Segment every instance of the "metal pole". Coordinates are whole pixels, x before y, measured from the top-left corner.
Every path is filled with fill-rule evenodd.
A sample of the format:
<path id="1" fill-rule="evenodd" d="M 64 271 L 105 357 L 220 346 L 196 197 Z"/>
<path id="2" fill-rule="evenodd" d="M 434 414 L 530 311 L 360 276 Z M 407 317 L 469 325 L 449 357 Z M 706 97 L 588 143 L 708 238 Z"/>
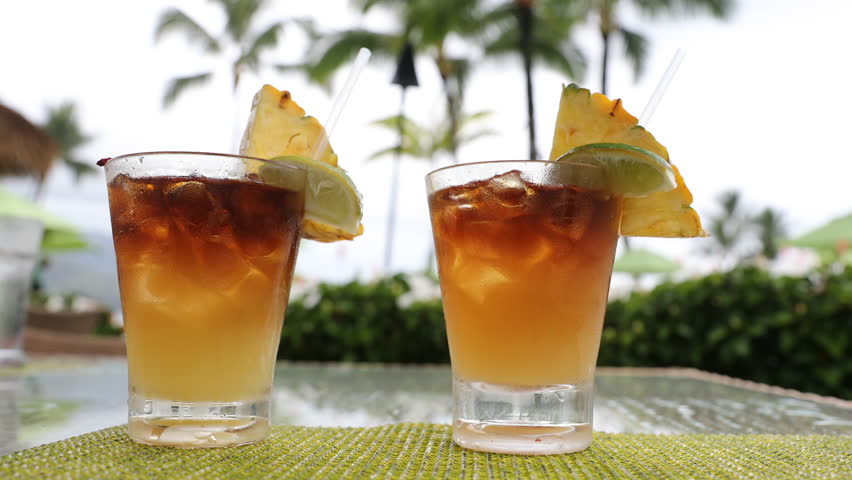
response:
<path id="1" fill-rule="evenodd" d="M 396 217 L 400 162 L 403 150 L 404 130 L 404 112 L 406 85 L 401 86 L 400 109 L 398 122 L 399 144 L 392 165 L 391 188 L 389 202 L 388 217 L 386 235 L 384 267 L 385 274 L 391 272 Z"/>

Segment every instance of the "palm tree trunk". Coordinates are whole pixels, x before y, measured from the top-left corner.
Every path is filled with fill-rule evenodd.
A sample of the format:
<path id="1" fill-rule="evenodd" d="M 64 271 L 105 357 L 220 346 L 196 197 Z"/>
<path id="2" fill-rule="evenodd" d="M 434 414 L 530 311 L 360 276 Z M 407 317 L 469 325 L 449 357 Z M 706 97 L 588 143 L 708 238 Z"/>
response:
<path id="1" fill-rule="evenodd" d="M 453 163 L 458 164 L 458 153 L 457 155 L 458 143 L 457 135 L 458 129 L 458 117 L 457 100 L 451 90 L 448 77 L 443 79 L 444 84 L 446 99 L 448 119 L 450 124 L 449 133 L 449 149 L 451 153 Z"/>
<path id="2" fill-rule="evenodd" d="M 601 84 L 601 93 L 605 95 L 607 94 L 607 82 L 608 66 L 608 62 L 610 43 L 610 36 L 608 31 L 602 30 L 601 33 L 603 45 L 602 57 Z"/>
<path id="3" fill-rule="evenodd" d="M 522 57 L 526 83 L 528 119 L 529 149 L 529 159 L 533 160 L 538 159 L 538 155 L 536 146 L 535 123 L 533 93 L 532 70 L 532 44 L 533 24 L 534 20 L 532 6 L 531 2 L 527 1 L 516 2 L 516 12 L 519 23 L 520 31 L 520 49 Z"/>
<path id="4" fill-rule="evenodd" d="M 445 56 L 442 45 L 439 45 L 437 55 L 435 59 L 439 73 L 441 77 L 446 99 L 447 114 L 450 125 L 449 132 L 449 150 L 454 164 L 458 164 L 458 154 L 457 156 L 458 142 L 457 135 L 459 127 L 458 110 L 458 100 L 451 84 L 451 78 L 453 74 L 451 63 Z"/>

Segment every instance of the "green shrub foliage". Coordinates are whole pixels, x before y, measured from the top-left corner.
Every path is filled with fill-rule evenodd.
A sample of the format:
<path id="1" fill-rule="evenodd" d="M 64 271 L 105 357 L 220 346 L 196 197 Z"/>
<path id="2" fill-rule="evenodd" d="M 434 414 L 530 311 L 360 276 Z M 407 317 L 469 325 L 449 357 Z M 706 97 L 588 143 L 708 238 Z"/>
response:
<path id="1" fill-rule="evenodd" d="M 410 292 L 411 287 L 406 276 L 401 274 L 369 283 L 352 282 L 341 285 L 319 284 L 318 290 L 291 301 L 288 307 L 278 357 L 293 360 L 343 361 L 409 363 L 449 363 L 449 356 L 440 298 L 415 302 L 401 307 L 400 297 Z"/>
<path id="2" fill-rule="evenodd" d="M 598 364 L 607 366 L 692 367 L 745 379 L 815 393 L 852 398 L 852 274 L 852 267 L 841 271 L 822 270 L 803 277 L 777 277 L 755 267 L 740 268 L 678 283 L 663 283 L 650 292 L 638 292 L 625 299 L 613 301 L 608 306 Z M 290 301 L 279 354 L 282 359 L 301 360 L 418 363 L 447 363 L 449 359 L 440 300 L 398 301 L 412 289 L 406 276 L 398 275 L 369 283 L 352 282 L 342 285 L 319 284 L 318 290 Z"/>
<path id="3" fill-rule="evenodd" d="M 848 398 L 852 397 L 852 363 L 849 359 L 852 333 L 852 268 L 837 272 L 823 271 L 802 277 L 775 277 L 755 267 L 741 267 L 726 273 L 718 273 L 680 283 L 664 283 L 648 293 L 637 293 L 624 300 L 611 302 L 608 306 L 598 365 L 625 366 L 685 366 L 794 389 Z"/>

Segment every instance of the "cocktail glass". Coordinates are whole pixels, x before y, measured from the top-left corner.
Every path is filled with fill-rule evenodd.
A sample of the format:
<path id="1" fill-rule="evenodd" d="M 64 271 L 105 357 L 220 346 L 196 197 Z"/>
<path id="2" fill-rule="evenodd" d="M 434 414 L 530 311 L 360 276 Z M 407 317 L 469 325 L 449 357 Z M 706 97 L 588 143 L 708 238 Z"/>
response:
<path id="1" fill-rule="evenodd" d="M 135 442 L 183 447 L 213 447 L 246 444 L 264 439 L 270 430 L 272 385 L 274 366 L 298 248 L 304 209 L 305 170 L 296 166 L 234 155 L 185 152 L 156 152 L 127 155 L 107 160 L 105 167 L 126 337 L 129 374 L 129 435 Z"/>
<path id="2" fill-rule="evenodd" d="M 568 163 L 536 161 L 500 161 L 457 165 L 437 170 L 426 176 L 427 189 L 453 373 L 453 440 L 462 447 L 483 451 L 528 454 L 552 454 L 581 451 L 591 444 L 594 374 L 621 215 L 621 198 L 604 192 L 604 175 L 599 167 Z"/>
<path id="3" fill-rule="evenodd" d="M 43 224 L 37 219 L 12 216 L 0 216 L 0 281 L 0 365 L 13 365 L 23 363 L 25 358 L 23 350 L 23 334 L 32 284 L 32 277 L 42 240 Z"/>

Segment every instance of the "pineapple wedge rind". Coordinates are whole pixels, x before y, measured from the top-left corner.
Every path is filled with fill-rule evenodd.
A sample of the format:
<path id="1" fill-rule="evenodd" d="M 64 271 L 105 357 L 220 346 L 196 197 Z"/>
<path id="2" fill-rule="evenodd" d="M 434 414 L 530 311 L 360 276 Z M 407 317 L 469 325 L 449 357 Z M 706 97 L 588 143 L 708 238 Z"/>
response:
<path id="1" fill-rule="evenodd" d="M 667 150 L 646 130 L 638 124 L 638 120 L 624 109 L 621 100 L 611 100 L 601 94 L 593 94 L 587 89 L 572 84 L 564 86 L 554 133 L 550 159 L 555 160 L 574 148 L 591 143 L 619 143 L 636 146 L 657 154 L 671 164 Z M 676 188 L 666 192 L 659 192 L 643 197 L 625 198 L 620 234 L 624 236 L 668 237 L 690 237 L 707 236 L 697 213 L 691 206 L 692 196 L 675 166 L 671 165 L 675 173 Z"/>

